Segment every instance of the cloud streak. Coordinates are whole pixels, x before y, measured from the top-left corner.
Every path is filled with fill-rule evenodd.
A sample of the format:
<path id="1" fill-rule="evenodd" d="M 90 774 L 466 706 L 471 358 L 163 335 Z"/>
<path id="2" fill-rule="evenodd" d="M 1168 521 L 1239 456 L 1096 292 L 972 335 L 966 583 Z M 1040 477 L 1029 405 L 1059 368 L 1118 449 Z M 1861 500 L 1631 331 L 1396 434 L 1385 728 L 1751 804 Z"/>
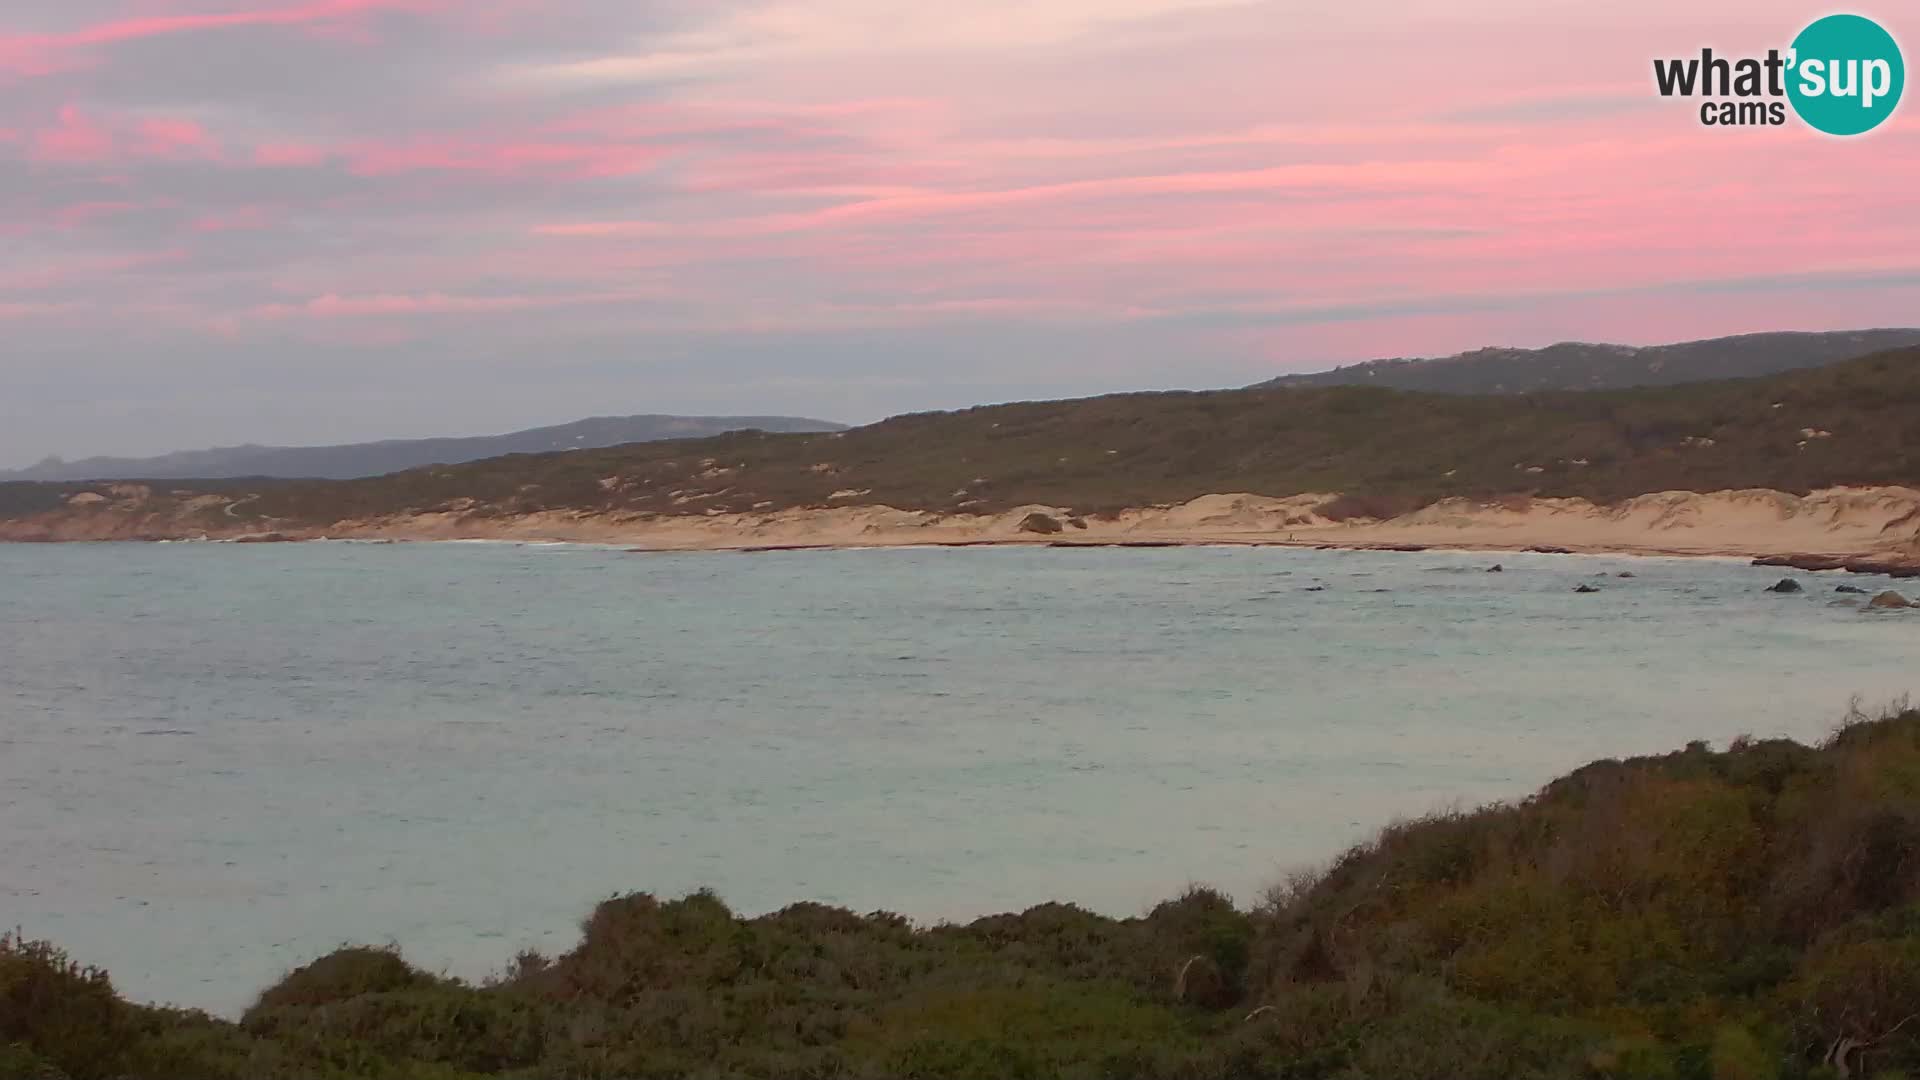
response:
<path id="1" fill-rule="evenodd" d="M 24 34 L 0 33 L 0 70 L 23 76 L 46 76 L 98 61 L 99 52 L 121 44 L 171 36 L 216 34 L 221 31 L 258 27 L 343 28 L 367 17 L 390 12 L 424 12 L 439 7 L 438 0 L 316 0 L 302 5 L 233 11 L 136 17 L 96 23 L 54 33 Z"/>
<path id="2" fill-rule="evenodd" d="M 1898 322 L 1920 307 L 1920 231 L 1907 190 L 1920 165 L 1920 122 L 1910 110 L 1872 138 L 1837 143 L 1795 127 L 1711 132 L 1648 86 L 1650 56 L 1782 44 L 1808 15 L 1784 0 L 1595 7 L 1513 0 L 1393 0 L 1341 13 L 1264 0 L 986 0 L 973 6 L 907 9 L 891 0 L 602 0 L 474 5 L 434 0 L 19 0 L 0 29 L 0 305 L 17 392 L 0 405 L 0 459 L 158 450 L 205 440 L 206 410 L 234 403 L 223 439 L 299 440 L 313 410 L 292 408 L 266 432 L 248 426 L 281 389 L 418 369 L 413 409 L 444 430 L 490 412 L 489 386 L 513 385 L 526 423 L 606 409 L 610 394 L 637 410 L 794 411 L 865 420 L 885 412 L 1051 392 L 1252 381 L 1280 368 L 1571 337 L 1642 341 L 1771 328 Z M 103 424 L 84 407 L 87 385 L 145 380 L 158 369 L 205 393 L 205 409 L 143 411 L 138 425 Z M 324 438 L 407 434 L 399 406 L 332 419 Z"/>

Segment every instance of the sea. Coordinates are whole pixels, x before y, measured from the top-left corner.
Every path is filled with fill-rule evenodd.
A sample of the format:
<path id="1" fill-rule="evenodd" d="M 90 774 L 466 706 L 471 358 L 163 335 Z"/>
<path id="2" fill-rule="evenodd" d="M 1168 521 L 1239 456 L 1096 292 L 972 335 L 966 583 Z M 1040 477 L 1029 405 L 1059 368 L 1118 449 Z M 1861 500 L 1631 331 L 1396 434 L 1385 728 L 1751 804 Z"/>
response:
<path id="1" fill-rule="evenodd" d="M 492 544 L 182 544 L 0 545 L 0 922 L 106 968 L 127 996 L 234 1015 L 283 973 L 344 943 L 393 944 L 423 968 L 479 980 L 523 950 L 564 951 L 594 902 L 633 890 L 671 897 L 709 887 L 743 914 L 809 899 L 936 924 L 1058 900 L 1125 917 L 1201 882 L 1251 904 L 1286 875 L 1324 863 L 1396 819 L 1523 797 L 1582 763 L 1752 735 L 1821 739 L 1855 706 L 1871 711 L 1920 687 L 1920 612 L 1867 613 L 1834 592 L 1841 581 L 1878 591 L 1884 579 L 1803 574 L 1800 595 L 1765 592 L 1782 574 L 1731 560 L 1213 547 L 1158 549 L 977 548 L 649 554 L 593 546 Z"/>

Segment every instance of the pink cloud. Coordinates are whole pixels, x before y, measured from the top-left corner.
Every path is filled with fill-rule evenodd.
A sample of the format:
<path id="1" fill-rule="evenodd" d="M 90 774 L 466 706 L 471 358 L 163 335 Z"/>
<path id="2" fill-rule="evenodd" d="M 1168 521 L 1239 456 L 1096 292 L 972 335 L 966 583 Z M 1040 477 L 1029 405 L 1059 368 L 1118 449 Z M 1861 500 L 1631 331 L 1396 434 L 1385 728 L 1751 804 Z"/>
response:
<path id="1" fill-rule="evenodd" d="M 67 105 L 60 109 L 55 126 L 37 131 L 33 137 L 32 158 L 43 162 L 67 164 L 92 164 L 111 160 L 115 151 L 113 135 L 106 127 L 88 116 L 76 105 Z"/>
<path id="2" fill-rule="evenodd" d="M 39 290 L 57 288 L 62 286 L 94 283 L 115 278 L 130 270 L 139 270 L 157 266 L 176 265 L 184 261 L 187 253 L 182 250 L 169 250 L 108 255 L 77 255 L 42 262 L 10 272 L 0 271 L 0 290 Z"/>
<path id="3" fill-rule="evenodd" d="M 186 120 L 155 118 L 140 121 L 133 133 L 135 155 L 165 158 L 217 158 L 220 154 L 219 144 L 199 123 Z"/>
<path id="4" fill-rule="evenodd" d="M 101 201 L 72 204 L 61 208 L 53 214 L 55 220 L 62 228 L 78 228 L 140 208 L 139 204 L 120 201 Z"/>
<path id="5" fill-rule="evenodd" d="M 979 297 L 920 301 L 906 300 L 893 303 L 839 306 L 838 310 L 882 314 L 972 317 L 979 316 L 1051 316 L 1096 317 L 1107 319 L 1132 319 L 1152 316 L 1162 312 L 1146 307 L 1070 297 L 1028 297 L 985 296 Z"/>
<path id="6" fill-rule="evenodd" d="M 235 231 L 255 231 L 269 228 L 273 222 L 266 208 L 256 206 L 244 206 L 225 211 L 205 214 L 195 220 L 192 227 L 196 232 L 213 233 Z"/>
<path id="7" fill-rule="evenodd" d="M 295 6 L 219 13 L 161 15 L 126 18 L 59 33 L 0 35 L 0 71 L 9 71 L 17 75 L 34 76 L 50 74 L 74 66 L 86 50 L 143 39 L 234 28 L 268 26 L 303 27 L 338 27 L 362 17 L 386 11 L 417 11 L 441 7 L 440 0 L 315 0 Z"/>
<path id="8" fill-rule="evenodd" d="M 1338 192 L 1345 198 L 1361 193 L 1419 189 L 1424 186 L 1484 183 L 1511 169 L 1485 160 L 1392 161 L 1351 164 L 1303 164 L 1244 170 L 1105 177 L 987 190 L 894 189 L 820 210 L 727 221 L 718 231 L 777 233 L 870 223 L 916 222 L 998 210 L 1062 203 L 1072 205 L 1102 200 L 1167 196 L 1208 196 L 1237 193 Z M 679 232 L 698 236 L 707 228 L 700 224 L 681 225 L 654 221 L 613 220 L 538 224 L 533 232 L 550 236 L 614 237 Z"/>
<path id="9" fill-rule="evenodd" d="M 70 313 L 77 310 L 77 305 L 67 302 L 22 302 L 0 301 L 0 320 L 21 320 L 46 317 Z"/>
<path id="10" fill-rule="evenodd" d="M 254 147 L 253 162 L 263 167 L 278 168 L 311 167 L 329 160 L 330 152 L 322 147 L 296 142 L 267 142 Z"/>
<path id="11" fill-rule="evenodd" d="M 373 315 L 475 313 L 479 312 L 521 310 L 533 304 L 529 298 L 514 296 L 454 296 L 440 293 L 417 295 L 382 294 L 378 295 L 348 296 L 330 294 L 314 298 L 300 307 L 302 313 L 320 316 L 362 316 Z"/>
<path id="12" fill-rule="evenodd" d="M 278 320 L 299 317 L 322 319 L 349 319 L 406 316 L 471 315 L 624 303 L 657 295 L 651 291 L 630 288 L 589 292 L 545 294 L 453 294 L 442 292 L 340 294 L 331 292 L 298 302 L 265 304 L 252 309 L 246 314 L 255 319 Z"/>
<path id="13" fill-rule="evenodd" d="M 501 177 L 528 174 L 550 174 L 582 179 L 620 176 L 651 170 L 668 152 L 664 149 L 642 145 L 503 140 L 498 142 L 467 138 L 433 136 L 400 143 L 364 143 L 347 151 L 353 173 L 370 177 L 422 171 L 467 172 Z"/>
<path id="14" fill-rule="evenodd" d="M 1570 311 L 1621 291 L 1737 279 L 1757 271 L 1824 273 L 1911 269 L 1920 231 L 1903 186 L 1920 164 L 1920 113 L 1852 144 L 1811 139 L 1803 129 L 1708 131 L 1647 87 L 1647 49 L 1758 40 L 1800 18 L 1780 0 L 1708 14 L 1635 0 L 1625 10 L 1538 11 L 1503 0 L 1500 35 L 1474 35 L 1448 25 L 1438 4 L 1414 4 L 1395 23 L 1306 12 L 1275 30 L 1255 10 L 1183 16 L 1178 33 L 1104 37 L 1093 50 L 1040 41 L 1011 54 L 946 42 L 909 57 L 878 45 L 845 3 L 784 3 L 837 43 L 830 63 L 787 53 L 663 89 L 659 100 L 582 110 L 581 96 L 511 74 L 550 58 L 553 43 L 498 35 L 483 58 L 379 117 L 329 114 L 325 97 L 277 117 L 271 101 L 212 104 L 194 121 L 70 105 L 45 131 L 0 132 L 0 154 L 125 172 L 126 190 L 105 190 L 91 168 L 64 219 L 98 226 L 157 186 L 143 162 L 214 162 L 234 172 L 176 215 L 148 215 L 208 250 L 206 281 L 241 281 L 228 257 L 255 257 L 275 305 L 236 289 L 235 309 L 204 320 L 239 334 L 269 322 L 380 336 L 410 319 L 450 333 L 454 317 L 576 309 L 546 323 L 615 334 L 748 319 L 764 328 L 1196 315 L 1268 326 L 1365 326 L 1364 313 L 1468 308 L 1452 316 L 1378 315 L 1382 343 L 1531 327 L 1515 297 Z M 121 19 L 65 34 L 0 39 L 0 56 L 77 63 L 120 41 L 203 32 L 210 50 L 234 44 L 223 28 L 276 25 L 370 41 L 380 12 L 416 9 L 523 30 L 493 5 L 365 0 L 195 0 L 265 10 Z M 222 244 L 201 234 L 273 228 L 286 214 L 305 225 L 259 245 Z M 310 185 L 247 171 L 320 167 L 345 173 Z M 1299 336 L 1362 354 L 1377 351 L 1357 332 Z M 689 41 L 727 18 L 684 4 Z M 1258 356 L 1294 330 L 1235 340 Z M 1352 80 L 1354 56 L 1393 78 Z M 134 11 L 178 11 L 176 0 L 135 0 Z M 1552 48 L 1572 33 L 1584 44 L 1578 56 Z"/>
<path id="15" fill-rule="evenodd" d="M 1889 226 L 1888 209 L 1901 198 L 1894 158 L 1913 159 L 1913 150 L 1877 152 L 1882 169 L 1871 181 L 1854 174 L 1827 199 L 1816 194 L 1835 180 L 1804 155 L 1781 155 L 1787 131 L 1703 145 L 1689 132 L 1647 127 L 1642 116 L 1575 124 L 1553 139 L 1520 139 L 1497 125 L 1493 137 L 1413 139 L 1399 156 L 1150 173 L 1109 172 L 1097 155 L 1048 154 L 1069 176 L 1038 183 L 975 187 L 940 183 L 874 189 L 820 210 L 763 212 L 759 201 L 870 167 L 877 177 L 900 161 L 795 157 L 790 167 L 739 168 L 728 213 L 535 225 L 536 236 L 646 242 L 648 250 L 677 252 L 691 264 L 793 259 L 846 288 L 933 291 L 933 297 L 877 306 L 890 312 L 1018 317 L 1052 310 L 1275 313 L 1304 321 L 1403 306 L 1471 307 L 1475 296 L 1526 296 L 1547 285 L 1582 296 L 1644 285 L 1656 263 L 1675 290 L 1694 280 L 1742 278 L 1758 267 L 1781 265 L 1784 246 L 1800 251 L 1798 269 L 1813 274 L 1851 272 L 1861 253 L 1877 253 L 1876 268 L 1911 272 L 1916 261 L 1895 252 L 1920 240 L 1920 220 Z M 950 148 L 990 173 L 1017 173 L 1008 161 L 963 144 Z M 698 167 L 675 171 L 685 190 L 713 193 Z M 969 293 L 1032 298 L 1028 310 L 970 298 Z M 1664 183 L 1650 186 L 1633 178 L 1656 174 Z"/>
<path id="16" fill-rule="evenodd" d="M 459 297 L 442 293 L 345 295 L 330 293 L 311 298 L 302 302 L 265 304 L 252 309 L 246 314 L 254 319 L 279 320 L 300 317 L 323 318 L 397 316 L 432 314 L 470 314 L 479 312 L 522 310 L 528 305 L 524 298 L 500 296 L 492 297 Z"/>
<path id="17" fill-rule="evenodd" d="M 77 106 L 70 103 L 59 110 L 55 123 L 32 134 L 31 158 L 42 163 L 72 165 L 96 165 L 128 159 L 180 160 L 194 158 L 211 159 L 219 157 L 219 145 L 212 135 L 195 121 L 163 117 L 97 119 Z"/>

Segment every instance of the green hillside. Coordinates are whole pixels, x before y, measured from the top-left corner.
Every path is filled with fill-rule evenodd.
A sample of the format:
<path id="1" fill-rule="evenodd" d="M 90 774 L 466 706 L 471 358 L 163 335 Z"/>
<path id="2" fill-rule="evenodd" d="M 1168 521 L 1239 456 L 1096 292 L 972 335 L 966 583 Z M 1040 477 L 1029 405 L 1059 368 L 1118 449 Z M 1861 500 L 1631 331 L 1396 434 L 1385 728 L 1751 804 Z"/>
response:
<path id="1" fill-rule="evenodd" d="M 1357 385 L 1458 394 L 1536 393 L 1560 390 L 1616 389 L 1759 376 L 1826 365 L 1881 351 L 1920 344 L 1920 329 L 1882 329 L 1858 331 L 1761 333 L 1646 347 L 1568 341 L 1537 349 L 1486 348 L 1447 357 L 1375 360 L 1320 372 L 1282 376 L 1262 385 L 1291 387 Z"/>
<path id="2" fill-rule="evenodd" d="M 756 432 L 561 454 L 513 456 L 355 481 L 178 481 L 156 485 L 156 493 L 259 495 L 243 508 L 247 517 L 307 525 L 412 510 L 455 508 L 486 515 L 564 509 L 690 514 L 871 503 L 940 511 L 994 511 L 1043 502 L 1090 513 L 1182 501 L 1207 493 L 1242 492 L 1282 496 L 1317 490 L 1364 496 L 1375 509 L 1410 508 L 1442 497 L 1517 494 L 1580 496 L 1609 501 L 1656 490 L 1767 487 L 1797 492 L 1838 484 L 1920 483 L 1920 348 L 1909 348 L 1827 367 L 1762 378 L 1647 389 L 1510 396 L 1435 395 L 1356 387 L 1130 394 L 903 416 L 842 433 L 777 435 Z M 41 510 L 87 485 L 0 486 L 0 513 Z"/>

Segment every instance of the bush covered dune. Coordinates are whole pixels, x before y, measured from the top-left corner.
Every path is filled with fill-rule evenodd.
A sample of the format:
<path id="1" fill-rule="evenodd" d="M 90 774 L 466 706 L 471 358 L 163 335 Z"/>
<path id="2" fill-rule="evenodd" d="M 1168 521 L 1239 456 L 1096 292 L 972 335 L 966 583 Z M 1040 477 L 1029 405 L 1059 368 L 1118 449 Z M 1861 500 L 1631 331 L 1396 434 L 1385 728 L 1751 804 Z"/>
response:
<path id="1" fill-rule="evenodd" d="M 1767 488 L 1800 494 L 1827 487 L 1914 484 L 1920 470 L 1920 346 L 1768 377 L 1638 389 L 1471 397 L 1348 386 L 1122 394 L 1075 400 L 1019 403 L 901 416 L 846 432 L 779 435 L 755 432 L 552 454 L 518 455 L 350 481 L 241 480 L 164 482 L 124 511 L 111 501 L 83 513 L 129 514 L 134 535 L 187 537 L 267 529 L 329 529 L 342 522 L 421 513 L 455 513 L 479 520 L 537 513 L 690 516 L 871 504 L 941 513 L 999 513 L 1032 503 L 1073 509 L 1087 516 L 1183 502 L 1214 492 L 1282 496 L 1331 491 L 1366 499 L 1348 511 L 1388 517 L 1451 497 L 1576 496 L 1607 504 L 1654 491 Z M 0 484 L 0 521 L 59 511 L 76 495 L 115 496 L 112 484 Z"/>
<path id="2" fill-rule="evenodd" d="M 1584 767 L 1522 802 L 1399 824 L 1244 911 L 1200 888 L 1134 919 L 1113 920 L 1060 904 L 933 929 L 805 903 L 749 920 L 706 893 L 666 903 L 641 893 L 607 900 L 586 920 L 580 945 L 555 959 L 526 955 L 479 987 L 420 972 L 390 950 L 343 947 L 270 987 L 238 1023 L 122 1002 L 105 974 L 73 963 L 51 945 L 10 937 L 0 944 L 0 1077 L 183 1080 L 313 1077 L 467 1078 L 472 1077 L 1697 1077 L 1719 1080 L 1920 1075 L 1920 709 L 1849 723 L 1818 748 L 1776 739 Z"/>

